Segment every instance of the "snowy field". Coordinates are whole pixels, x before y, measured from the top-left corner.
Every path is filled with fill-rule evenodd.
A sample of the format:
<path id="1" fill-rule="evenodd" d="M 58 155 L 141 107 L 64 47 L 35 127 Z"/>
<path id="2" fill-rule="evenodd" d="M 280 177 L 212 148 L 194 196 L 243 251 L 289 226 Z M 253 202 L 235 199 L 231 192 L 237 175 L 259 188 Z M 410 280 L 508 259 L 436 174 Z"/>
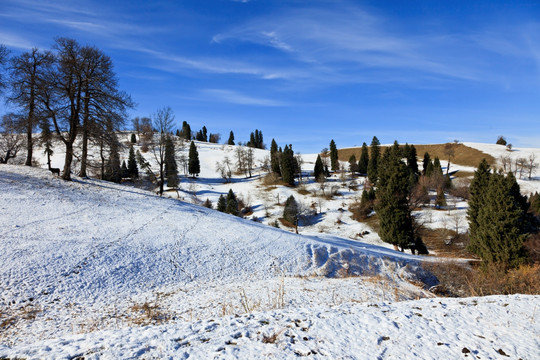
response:
<path id="1" fill-rule="evenodd" d="M 445 261 L 434 257 L 421 257 L 395 252 L 368 226 L 351 219 L 347 207 L 362 190 L 361 180 L 332 177 L 326 190 L 336 185 L 337 195 L 319 204 L 315 198 L 320 186 L 308 178 L 303 186 L 304 194 L 285 186 L 263 187 L 258 170 L 250 180 L 239 174 L 227 185 L 218 177 L 215 164 L 226 156 L 234 160 L 234 147 L 198 142 L 201 171 L 198 181 L 183 177 L 179 191 L 160 198 L 154 192 L 97 180 L 76 178 L 74 182 L 64 182 L 43 169 L 6 165 L 0 165 L 0 264 L 0 358 L 138 358 L 289 358 L 300 356 L 315 358 L 487 358 L 540 358 L 540 296 L 501 296 L 465 299 L 440 299 L 423 289 L 437 282 L 419 268 L 419 261 Z M 314 223 L 300 225 L 300 235 L 293 234 L 293 229 L 269 227 L 282 215 L 284 199 L 292 194 L 304 205 L 322 210 Z M 231 188 L 255 210 L 247 219 L 240 219 L 196 205 L 208 198 L 214 203 Z M 424 210 L 420 216 L 427 216 L 432 227 L 451 222 L 453 217 L 466 215 L 466 203 L 456 201 L 456 211 Z M 519 181 L 525 193 L 540 189 L 538 177 Z M 497 156 L 505 147 L 482 144 L 465 144 Z M 316 155 L 303 155 L 305 173 L 312 170 Z M 61 167 L 64 154 L 58 145 L 52 166 Z M 536 149 L 514 150 L 511 156 L 521 156 L 528 151 L 540 154 Z M 268 151 L 256 150 L 258 162 L 268 155 Z M 453 164 L 453 169 L 473 170 Z M 152 163 L 151 152 L 143 156 Z M 350 190 L 354 180 L 359 190 Z M 46 168 L 43 157 L 36 159 Z"/>

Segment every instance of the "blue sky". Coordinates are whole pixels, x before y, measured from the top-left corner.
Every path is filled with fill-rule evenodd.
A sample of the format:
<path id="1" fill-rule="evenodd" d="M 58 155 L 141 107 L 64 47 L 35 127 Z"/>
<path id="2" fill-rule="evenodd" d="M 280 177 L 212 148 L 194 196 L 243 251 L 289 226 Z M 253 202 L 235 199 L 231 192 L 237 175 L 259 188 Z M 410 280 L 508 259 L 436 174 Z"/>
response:
<path id="1" fill-rule="evenodd" d="M 502 134 L 515 146 L 540 146 L 540 1 L 528 1 L 315 1 L 212 0 L 196 1 L 70 1 L 2 0 L 0 7 L 0 41 L 16 54 L 34 47 L 49 49 L 55 36 L 66 36 L 101 49 L 112 58 L 122 89 L 130 94 L 137 105 L 130 116 L 147 116 L 167 105 L 174 110 L 177 122 L 188 121 L 194 131 L 206 126 L 209 132 L 219 132 L 225 140 L 230 130 L 234 130 L 237 141 L 247 141 L 252 130 L 261 129 L 267 144 L 274 138 L 281 145 L 292 142 L 294 150 L 304 153 L 317 152 L 334 139 L 339 147 L 360 145 L 376 135 L 382 142 L 439 143 L 455 140 L 493 143 Z M 10 110 L 2 103 L 0 113 Z"/>

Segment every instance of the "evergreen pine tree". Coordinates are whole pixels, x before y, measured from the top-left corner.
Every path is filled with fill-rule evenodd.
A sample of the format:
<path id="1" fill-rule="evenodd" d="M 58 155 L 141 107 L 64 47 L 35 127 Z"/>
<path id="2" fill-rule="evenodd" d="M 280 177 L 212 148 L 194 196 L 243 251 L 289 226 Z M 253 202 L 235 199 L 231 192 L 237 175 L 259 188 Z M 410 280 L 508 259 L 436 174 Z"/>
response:
<path id="1" fill-rule="evenodd" d="M 238 216 L 239 214 L 238 206 L 238 202 L 236 197 L 232 189 L 230 189 L 226 200 L 226 208 L 225 212 L 233 215 Z"/>
<path id="2" fill-rule="evenodd" d="M 433 161 L 433 171 L 434 175 L 439 176 L 439 175 L 442 176 L 443 174 L 443 173 L 440 161 L 438 157 L 435 157 Z"/>
<path id="3" fill-rule="evenodd" d="M 530 208 L 533 213 L 537 215 L 540 214 L 540 194 L 537 192 L 533 193 L 535 194 L 531 194 L 529 198 Z"/>
<path id="4" fill-rule="evenodd" d="M 125 160 L 122 161 L 121 170 L 121 176 L 122 178 L 126 178 L 129 177 L 129 174 L 127 166 Z"/>
<path id="5" fill-rule="evenodd" d="M 296 224 L 297 218 L 299 212 L 298 207 L 298 205 L 294 197 L 295 196 L 290 195 L 287 199 L 285 203 L 283 214 L 283 218 L 292 224 Z"/>
<path id="6" fill-rule="evenodd" d="M 133 133 L 132 135 L 131 133 L 131 138 L 130 140 L 132 144 L 135 144 L 137 142 L 136 137 L 137 136 Z"/>
<path id="7" fill-rule="evenodd" d="M 434 172 L 434 165 L 432 161 L 431 160 L 427 163 L 427 167 L 425 171 L 425 176 L 429 178 L 429 177 L 433 176 Z"/>
<path id="8" fill-rule="evenodd" d="M 118 183 L 122 182 L 121 181 L 122 175 L 122 171 L 121 166 L 118 149 L 119 145 L 120 145 L 117 138 L 114 132 L 111 136 L 110 148 L 110 152 L 106 170 L 104 175 L 106 180 Z"/>
<path id="9" fill-rule="evenodd" d="M 478 220 L 478 215 L 481 207 L 483 206 L 491 175 L 490 167 L 485 158 L 483 159 L 475 172 L 469 188 L 470 196 L 467 213 L 467 218 L 469 222 L 469 235 L 470 237 L 469 250 L 474 253 L 478 251 L 475 244 L 479 241 L 477 234 L 480 232 L 480 228 Z"/>
<path id="10" fill-rule="evenodd" d="M 207 129 L 205 126 L 203 126 L 201 131 L 202 137 L 202 141 L 207 142 L 208 142 L 208 138 Z"/>
<path id="11" fill-rule="evenodd" d="M 214 207 L 212 207 L 212 203 L 209 199 L 208 197 L 203 204 L 204 207 L 211 209 Z"/>
<path id="12" fill-rule="evenodd" d="M 367 174 L 368 170 L 369 158 L 368 147 L 365 141 L 362 145 L 361 153 L 360 158 L 358 164 L 358 169 L 359 173 L 364 175 Z"/>
<path id="13" fill-rule="evenodd" d="M 358 170 L 358 164 L 356 160 L 356 156 L 354 154 L 350 156 L 349 161 L 349 168 L 351 173 L 355 174 Z"/>
<path id="14" fill-rule="evenodd" d="M 191 140 L 192 138 L 190 125 L 185 121 L 183 121 L 181 133 L 181 137 L 186 140 Z"/>
<path id="15" fill-rule="evenodd" d="M 195 143 L 191 140 L 190 148 L 188 156 L 188 171 L 190 175 L 194 176 L 198 176 L 200 172 L 200 163 L 197 149 Z"/>
<path id="16" fill-rule="evenodd" d="M 178 169 L 175 157 L 175 150 L 174 143 L 172 140 L 171 136 L 167 136 L 165 144 L 165 171 L 167 182 L 168 187 L 173 188 L 178 188 Z"/>
<path id="17" fill-rule="evenodd" d="M 253 132 L 251 132 L 250 135 L 250 139 L 247 143 L 246 146 L 251 147 L 255 147 L 255 136 Z"/>
<path id="18" fill-rule="evenodd" d="M 221 194 L 218 200 L 217 206 L 217 210 L 221 212 L 225 212 L 227 207 L 227 202 L 226 198 L 222 195 Z"/>
<path id="19" fill-rule="evenodd" d="M 292 149 L 292 145 L 286 146 L 283 151 L 281 158 L 281 164 L 282 178 L 285 183 L 293 187 L 295 183 L 294 177 L 295 171 L 294 164 L 295 160 L 294 157 L 294 153 Z"/>
<path id="20" fill-rule="evenodd" d="M 431 160 L 430 156 L 428 152 L 425 152 L 423 159 L 423 167 L 422 174 L 428 177 L 430 176 L 427 173 L 428 167 L 431 162 Z"/>
<path id="21" fill-rule="evenodd" d="M 318 181 L 323 175 L 324 177 L 324 166 L 321 158 L 319 153 L 319 155 L 317 157 L 314 168 L 314 177 L 315 181 Z"/>
<path id="22" fill-rule="evenodd" d="M 227 143 L 229 145 L 235 145 L 234 139 L 234 135 L 233 131 L 230 131 L 230 133 Z"/>
<path id="23" fill-rule="evenodd" d="M 368 167 L 367 171 L 368 177 L 371 183 L 376 184 L 378 177 L 378 165 L 380 154 L 380 143 L 376 136 L 374 136 L 371 143 L 371 151 L 369 159 Z"/>
<path id="24" fill-rule="evenodd" d="M 273 172 L 279 176 L 281 176 L 280 157 L 277 144 L 273 138 L 272 141 L 270 151 L 270 156 L 271 168 L 272 172 Z"/>
<path id="25" fill-rule="evenodd" d="M 265 147 L 263 139 L 263 135 L 261 129 L 260 131 L 259 129 L 258 134 L 256 137 L 257 144 L 257 148 L 261 149 L 265 149 Z"/>
<path id="26" fill-rule="evenodd" d="M 128 176 L 134 179 L 138 178 L 139 175 L 138 170 L 136 158 L 133 146 L 131 146 L 129 152 L 128 162 L 127 166 L 128 170 Z"/>
<path id="27" fill-rule="evenodd" d="M 394 146 L 385 151 L 378 168 L 378 188 L 376 194 L 376 211 L 378 215 L 380 223 L 380 229 L 379 234 L 382 240 L 392 244 L 402 250 L 414 242 L 414 235 L 412 223 L 412 217 L 408 205 L 409 183 L 409 170 L 406 165 L 401 159 L 401 151 Z"/>
<path id="28" fill-rule="evenodd" d="M 411 170 L 412 172 L 416 177 L 419 173 L 417 156 L 417 152 L 416 149 L 413 144 L 409 146 L 406 144 L 407 151 L 404 151 L 406 160 L 407 160 L 407 165 Z"/>
<path id="29" fill-rule="evenodd" d="M 525 229 L 526 223 L 526 205 L 525 198 L 519 193 L 519 187 L 513 174 L 509 173 L 506 177 L 500 173 L 494 173 L 488 175 L 488 186 L 482 190 L 476 199 L 478 205 L 475 226 L 469 229 L 470 237 L 469 250 L 480 256 L 485 263 L 497 263 L 503 266 L 516 267 L 525 261 L 526 255 L 523 244 L 526 237 Z M 486 179 L 478 177 L 475 186 L 479 185 L 480 181 Z"/>
<path id="30" fill-rule="evenodd" d="M 333 139 L 332 139 L 329 146 L 330 152 L 330 159 L 331 167 L 332 171 L 336 171 L 339 170 L 338 151 L 335 143 Z"/>

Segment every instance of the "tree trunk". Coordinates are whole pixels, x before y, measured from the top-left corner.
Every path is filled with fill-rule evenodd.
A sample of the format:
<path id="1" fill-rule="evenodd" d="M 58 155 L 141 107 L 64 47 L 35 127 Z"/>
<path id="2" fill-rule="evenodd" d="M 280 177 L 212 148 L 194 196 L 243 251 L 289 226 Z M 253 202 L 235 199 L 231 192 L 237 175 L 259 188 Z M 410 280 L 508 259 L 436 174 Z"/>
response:
<path id="1" fill-rule="evenodd" d="M 29 122 L 27 126 L 27 156 L 25 164 L 27 166 L 32 166 L 33 148 L 32 130 L 32 126 L 30 122 L 30 120 L 28 120 Z"/>
<path id="2" fill-rule="evenodd" d="M 63 181 L 64 180 L 71 181 L 71 166 L 73 158 L 74 151 L 73 150 L 73 143 L 71 142 L 66 142 L 66 151 L 64 168 L 62 176 Z"/>
<path id="3" fill-rule="evenodd" d="M 87 177 L 87 165 L 88 145 L 88 131 L 85 127 L 83 130 L 82 139 L 82 147 L 81 164 L 79 176 L 82 177 Z"/>

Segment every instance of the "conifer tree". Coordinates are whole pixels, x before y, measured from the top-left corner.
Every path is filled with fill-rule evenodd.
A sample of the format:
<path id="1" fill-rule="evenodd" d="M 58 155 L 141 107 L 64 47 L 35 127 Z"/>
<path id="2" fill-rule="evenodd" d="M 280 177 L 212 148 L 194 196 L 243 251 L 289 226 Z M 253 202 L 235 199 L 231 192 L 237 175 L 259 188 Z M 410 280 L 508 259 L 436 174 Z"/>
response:
<path id="1" fill-rule="evenodd" d="M 425 172 L 425 176 L 429 178 L 430 177 L 434 174 L 434 166 L 432 161 L 430 160 L 427 164 L 427 166 Z"/>
<path id="2" fill-rule="evenodd" d="M 438 157 L 435 157 L 433 161 L 433 171 L 435 175 L 439 175 L 442 176 L 443 174 L 443 173 L 440 161 Z"/>
<path id="3" fill-rule="evenodd" d="M 298 209 L 298 205 L 294 197 L 295 196 L 290 195 L 287 199 L 285 203 L 283 214 L 283 218 L 292 224 L 297 224 L 297 219 L 299 211 Z"/>
<path id="4" fill-rule="evenodd" d="M 273 138 L 272 141 L 270 151 L 270 156 L 271 168 L 272 172 L 273 172 L 279 176 L 281 176 L 280 157 L 277 144 Z"/>
<path id="5" fill-rule="evenodd" d="M 480 226 L 478 220 L 478 215 L 481 207 L 483 206 L 485 195 L 487 191 L 491 176 L 490 167 L 485 158 L 482 160 L 474 174 L 473 178 L 469 187 L 470 197 L 467 212 L 467 218 L 469 222 L 469 235 L 471 240 L 469 246 L 469 250 L 473 252 L 480 251 L 474 247 L 478 240 L 477 235 L 480 231 Z"/>
<path id="6" fill-rule="evenodd" d="M 230 189 L 226 200 L 226 208 L 225 212 L 232 215 L 239 216 L 238 206 L 238 202 L 236 197 L 232 189 Z"/>
<path id="7" fill-rule="evenodd" d="M 190 125 L 185 121 L 183 121 L 181 133 L 180 131 L 180 137 L 186 140 L 191 140 L 192 138 Z"/>
<path id="8" fill-rule="evenodd" d="M 314 170 L 314 177 L 315 181 L 317 181 L 323 176 L 325 176 L 324 171 L 324 166 L 321 158 L 319 154 L 315 163 Z"/>
<path id="9" fill-rule="evenodd" d="M 292 149 L 292 145 L 286 146 L 283 151 L 281 158 L 281 164 L 282 178 L 285 183 L 293 187 L 295 183 L 294 177 L 295 171 L 295 164 L 294 153 Z"/>
<path id="10" fill-rule="evenodd" d="M 208 142 L 208 136 L 207 129 L 204 125 L 202 128 L 203 141 L 206 142 Z"/>
<path id="11" fill-rule="evenodd" d="M 331 171 L 335 171 L 339 170 L 338 151 L 334 140 L 332 139 L 329 146 L 330 155 Z"/>
<path id="12" fill-rule="evenodd" d="M 122 171 L 121 166 L 118 149 L 120 145 L 117 138 L 114 132 L 111 136 L 110 150 L 108 164 L 107 162 L 107 167 L 105 173 L 105 180 L 115 182 L 120 184 L 122 176 Z"/>
<path id="13" fill-rule="evenodd" d="M 404 152 L 405 157 L 407 161 L 407 165 L 411 170 L 412 172 L 416 177 L 419 173 L 417 156 L 417 152 L 415 146 L 406 144 L 406 146 L 405 144 L 406 149 Z"/>
<path id="14" fill-rule="evenodd" d="M 125 160 L 122 161 L 121 170 L 121 177 L 124 178 L 129 177 L 129 174 L 127 166 Z"/>
<path id="15" fill-rule="evenodd" d="M 422 174 L 428 177 L 430 176 L 427 173 L 428 167 L 431 162 L 431 160 L 430 156 L 428 152 L 425 152 L 423 159 L 423 167 Z"/>
<path id="16" fill-rule="evenodd" d="M 378 215 L 380 223 L 380 228 L 379 235 L 383 241 L 393 244 L 396 249 L 399 247 L 402 251 L 414 242 L 414 235 L 412 222 L 412 218 L 408 204 L 409 184 L 409 170 L 406 165 L 401 159 L 401 152 L 398 147 L 393 146 L 386 150 L 378 168 L 378 188 L 376 194 L 376 211 Z"/>
<path id="17" fill-rule="evenodd" d="M 261 149 L 265 149 L 265 147 L 263 139 L 263 135 L 261 130 L 259 130 L 257 136 L 256 134 L 257 148 Z"/>
<path id="18" fill-rule="evenodd" d="M 137 142 L 136 137 L 137 136 L 133 133 L 132 132 L 130 141 L 133 145 L 134 144 Z"/>
<path id="19" fill-rule="evenodd" d="M 234 135 L 233 131 L 230 131 L 230 133 L 227 143 L 229 145 L 235 145 L 234 139 Z"/>
<path id="20" fill-rule="evenodd" d="M 134 179 L 138 178 L 139 174 L 137 164 L 136 158 L 133 146 L 131 146 L 129 151 L 128 164 L 127 166 L 128 170 L 128 176 Z"/>
<path id="21" fill-rule="evenodd" d="M 227 207 L 227 202 L 226 198 L 222 195 L 221 194 L 218 200 L 217 206 L 217 210 L 221 212 L 225 212 Z"/>
<path id="22" fill-rule="evenodd" d="M 167 182 L 168 187 L 173 188 L 178 188 L 178 170 L 177 163 L 175 157 L 175 150 L 174 143 L 172 140 L 171 136 L 167 136 L 165 146 L 165 171 Z"/>
<path id="23" fill-rule="evenodd" d="M 192 140 L 191 143 L 189 152 L 188 157 L 188 171 L 190 175 L 194 176 L 198 176 L 200 172 L 200 163 L 197 149 L 195 144 Z"/>
<path id="24" fill-rule="evenodd" d="M 349 169 L 351 173 L 355 174 L 358 170 L 358 164 L 356 160 L 356 156 L 354 154 L 350 156 L 349 161 Z"/>
<path id="25" fill-rule="evenodd" d="M 532 192 L 529 198 L 530 208 L 533 213 L 537 215 L 540 214 L 540 194 L 537 192 L 536 191 L 533 195 Z"/>
<path id="26" fill-rule="evenodd" d="M 362 145 L 361 153 L 360 158 L 358 164 L 358 170 L 360 174 L 367 174 L 368 170 L 369 158 L 368 147 L 365 141 Z"/>
<path id="27" fill-rule="evenodd" d="M 380 143 L 376 136 L 374 136 L 371 143 L 371 151 L 369 159 L 368 167 L 367 171 L 368 177 L 371 183 L 376 184 L 378 177 L 378 165 L 380 154 Z"/>
<path id="28" fill-rule="evenodd" d="M 471 218 L 469 218 L 470 243 L 468 249 L 481 257 L 485 263 L 497 263 L 503 266 L 516 267 L 525 261 L 526 255 L 523 244 L 526 237 L 526 199 L 520 194 L 519 187 L 512 173 L 505 176 L 501 173 L 492 173 L 486 177 L 479 173 L 475 173 L 475 188 L 482 181 L 488 180 L 488 186 L 475 195 L 475 205 L 481 205 L 473 209 L 473 214 L 477 209 L 475 223 L 471 224 Z"/>

